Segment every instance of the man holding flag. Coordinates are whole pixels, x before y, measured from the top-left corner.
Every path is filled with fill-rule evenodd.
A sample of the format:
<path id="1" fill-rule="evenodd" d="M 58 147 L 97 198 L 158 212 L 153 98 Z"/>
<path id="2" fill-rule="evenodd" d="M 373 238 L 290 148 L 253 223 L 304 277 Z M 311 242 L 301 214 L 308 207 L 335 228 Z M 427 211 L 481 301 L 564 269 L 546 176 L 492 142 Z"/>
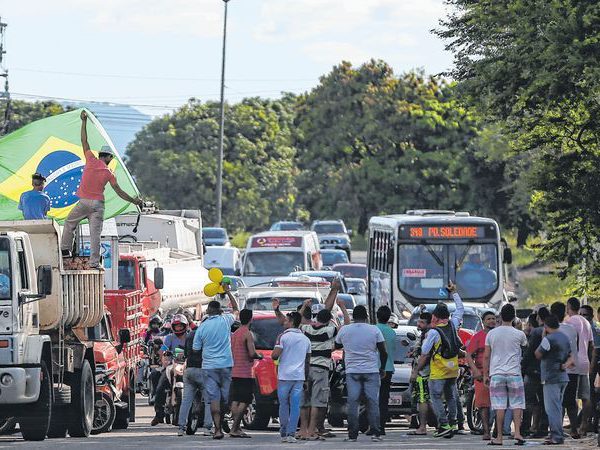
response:
<path id="1" fill-rule="evenodd" d="M 106 184 L 110 183 L 117 195 L 126 201 L 142 207 L 143 201 L 139 198 L 134 198 L 127 194 L 119 185 L 114 175 L 108 166 L 114 157 L 111 147 L 107 146 L 102 146 L 97 158 L 90 149 L 88 141 L 86 126 L 88 117 L 86 112 L 82 110 L 81 115 L 82 124 L 81 129 L 81 140 L 85 158 L 85 164 L 77 194 L 79 200 L 75 206 L 70 212 L 65 220 L 62 238 L 62 250 L 63 256 L 70 256 L 73 245 L 74 232 L 79 223 L 87 218 L 89 222 L 90 238 L 90 254 L 89 267 L 94 268 L 100 268 L 100 238 L 102 230 L 104 215 L 104 188 Z"/>

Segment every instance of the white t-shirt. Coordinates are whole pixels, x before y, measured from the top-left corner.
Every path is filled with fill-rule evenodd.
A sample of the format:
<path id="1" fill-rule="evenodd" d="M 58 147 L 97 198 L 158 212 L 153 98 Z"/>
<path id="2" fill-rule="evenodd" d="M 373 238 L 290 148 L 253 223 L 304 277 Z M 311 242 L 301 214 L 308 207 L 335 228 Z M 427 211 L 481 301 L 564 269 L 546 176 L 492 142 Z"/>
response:
<path id="1" fill-rule="evenodd" d="M 497 375 L 521 375 L 521 368 L 522 348 L 527 345 L 527 339 L 525 334 L 511 326 L 502 325 L 490 330 L 486 336 L 485 345 L 490 347 L 491 352 L 489 372 L 490 376 Z"/>
<path id="2" fill-rule="evenodd" d="M 281 348 L 282 352 L 279 359 L 278 372 L 278 380 L 287 381 L 305 381 L 305 367 L 306 355 L 311 353 L 311 347 L 310 340 L 304 335 L 300 329 L 294 328 L 290 328 L 283 332 L 274 348 Z"/>
<path id="3" fill-rule="evenodd" d="M 376 326 L 365 323 L 353 323 L 342 327 L 339 332 L 336 338 L 336 343 L 343 345 L 344 351 L 344 357 L 346 369 L 346 373 L 378 373 L 380 359 L 377 347 L 377 343 L 385 341 L 382 332 Z"/>

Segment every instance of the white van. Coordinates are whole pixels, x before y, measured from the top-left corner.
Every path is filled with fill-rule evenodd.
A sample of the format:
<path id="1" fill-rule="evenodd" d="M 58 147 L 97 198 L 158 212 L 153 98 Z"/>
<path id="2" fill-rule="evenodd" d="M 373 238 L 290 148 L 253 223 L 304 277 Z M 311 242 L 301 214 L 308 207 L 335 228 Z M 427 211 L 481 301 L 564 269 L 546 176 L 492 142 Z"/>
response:
<path id="1" fill-rule="evenodd" d="M 213 268 L 218 268 L 222 270 L 223 274 L 228 275 L 239 275 L 239 273 L 241 262 L 241 252 L 236 247 L 216 246 L 207 246 L 204 256 L 204 267 L 208 269 Z"/>
<path id="2" fill-rule="evenodd" d="M 251 286 L 270 281 L 273 277 L 285 276 L 294 271 L 320 270 L 322 266 L 318 238 L 315 232 L 307 231 L 270 231 L 257 234 L 250 237 L 243 259 L 241 275 L 247 286 Z"/>

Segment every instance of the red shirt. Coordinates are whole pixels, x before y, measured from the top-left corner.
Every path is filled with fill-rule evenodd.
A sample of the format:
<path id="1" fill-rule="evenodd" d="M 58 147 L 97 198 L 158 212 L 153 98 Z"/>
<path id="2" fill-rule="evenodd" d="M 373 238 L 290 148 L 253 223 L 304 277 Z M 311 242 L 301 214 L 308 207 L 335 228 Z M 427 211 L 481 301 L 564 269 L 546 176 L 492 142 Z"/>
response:
<path id="1" fill-rule="evenodd" d="M 115 186 L 117 182 L 115 177 L 106 164 L 95 156 L 89 149 L 85 154 L 86 162 L 81 179 L 80 185 L 77 191 L 77 196 L 83 199 L 104 201 L 104 188 L 106 184 L 110 182 L 111 186 Z"/>
<path id="2" fill-rule="evenodd" d="M 475 365 L 478 369 L 483 369 L 483 361 L 485 346 L 485 342 L 487 331 L 485 330 L 479 330 L 471 339 L 467 346 L 467 351 L 472 357 L 474 361 Z"/>

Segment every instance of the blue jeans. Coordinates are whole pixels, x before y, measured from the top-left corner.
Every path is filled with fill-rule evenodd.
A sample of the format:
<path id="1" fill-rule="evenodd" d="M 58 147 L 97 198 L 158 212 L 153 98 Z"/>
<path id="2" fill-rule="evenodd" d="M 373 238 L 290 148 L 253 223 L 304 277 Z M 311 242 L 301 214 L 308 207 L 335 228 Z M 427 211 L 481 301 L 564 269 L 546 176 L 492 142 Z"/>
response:
<path id="1" fill-rule="evenodd" d="M 431 404 L 438 422 L 438 428 L 442 426 L 446 426 L 450 424 L 456 424 L 457 410 L 457 399 L 458 395 L 456 383 L 456 378 L 450 378 L 446 379 L 441 379 L 429 380 L 429 387 Z M 445 397 L 447 408 L 447 412 L 446 410 L 443 397 Z"/>
<path id="2" fill-rule="evenodd" d="M 563 409 L 562 405 L 564 393 L 568 383 L 566 382 L 557 383 L 544 384 L 543 389 L 544 405 L 548 420 L 550 431 L 550 436 L 552 441 L 560 443 L 564 442 L 563 427 Z"/>
<path id="3" fill-rule="evenodd" d="M 278 380 L 278 385 L 277 389 L 279 404 L 279 411 L 280 431 L 281 437 L 294 436 L 297 430 L 300 414 L 300 409 L 302 400 L 303 386 L 304 381 L 300 380 L 294 381 L 282 380 Z"/>
<path id="4" fill-rule="evenodd" d="M 180 429 L 185 429 L 187 422 L 189 413 L 195 396 L 198 391 L 202 391 L 203 387 L 203 382 L 202 369 L 200 368 L 189 367 L 185 369 L 183 378 L 184 380 L 184 385 L 183 396 L 179 414 L 179 422 L 178 424 Z"/>
<path id="5" fill-rule="evenodd" d="M 361 394 L 364 394 L 367 404 L 367 410 L 369 426 L 375 436 L 380 436 L 380 423 L 379 394 L 381 379 L 379 373 L 346 373 L 346 383 L 348 395 L 347 407 L 348 423 L 348 434 L 350 438 L 357 438 L 359 431 L 359 405 Z"/>

